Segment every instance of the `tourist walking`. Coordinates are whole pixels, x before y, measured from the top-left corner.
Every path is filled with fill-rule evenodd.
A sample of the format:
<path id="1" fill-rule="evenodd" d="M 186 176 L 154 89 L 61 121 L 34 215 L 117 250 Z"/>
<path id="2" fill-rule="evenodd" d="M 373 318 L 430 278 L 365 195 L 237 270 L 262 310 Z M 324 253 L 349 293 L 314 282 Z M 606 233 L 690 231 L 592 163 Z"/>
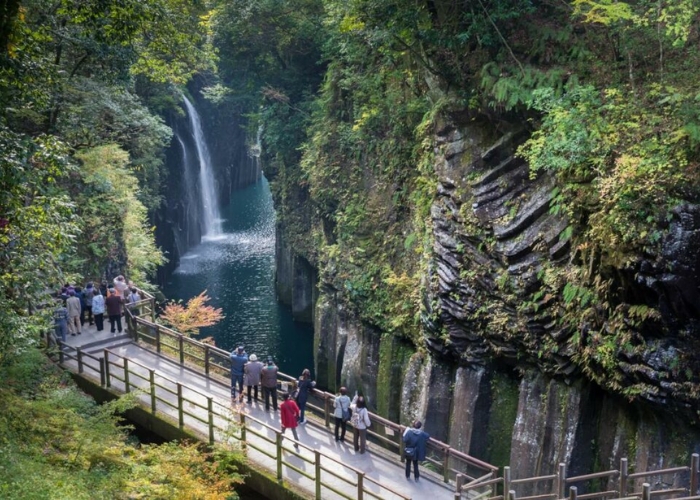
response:
<path id="1" fill-rule="evenodd" d="M 56 300 L 58 301 L 56 307 L 54 311 L 54 320 L 55 334 L 57 339 L 61 339 L 65 344 L 68 330 L 68 311 L 60 297 Z"/>
<path id="2" fill-rule="evenodd" d="M 93 313 L 92 308 L 93 304 L 93 300 L 96 290 L 92 282 L 88 282 L 84 291 L 84 296 L 85 312 L 87 316 L 86 319 L 89 325 L 93 325 Z"/>
<path id="3" fill-rule="evenodd" d="M 298 418 L 300 414 L 299 408 L 295 401 L 291 398 L 289 393 L 283 393 L 283 401 L 280 406 L 281 431 L 283 435 L 288 427 L 291 430 L 295 440 L 299 441 L 298 435 L 296 429 L 298 425 Z M 298 444 L 294 442 L 294 446 L 298 451 L 299 447 Z"/>
<path id="4" fill-rule="evenodd" d="M 366 442 L 367 428 L 371 427 L 371 422 L 369 416 L 364 397 L 358 396 L 355 401 L 351 420 L 354 428 L 353 437 L 354 449 L 362 454 L 364 454 L 366 450 Z"/>
<path id="5" fill-rule="evenodd" d="M 69 296 L 66 302 L 66 306 L 68 314 L 68 329 L 71 335 L 81 334 L 81 325 L 80 320 L 81 308 L 80 299 L 76 295 L 75 289 L 68 292 Z"/>
<path id="6" fill-rule="evenodd" d="M 300 410 L 299 424 L 306 424 L 305 415 L 305 409 L 307 402 L 310 393 L 316 385 L 315 381 L 311 381 L 310 369 L 304 369 L 297 383 L 297 398 L 296 400 Z"/>
<path id="7" fill-rule="evenodd" d="M 121 318 L 122 310 L 122 306 L 123 298 L 117 293 L 113 293 L 107 297 L 105 301 L 107 312 L 109 318 L 111 334 L 115 332 L 115 325 L 118 329 L 118 333 L 122 333 L 122 328 Z"/>
<path id="8" fill-rule="evenodd" d="M 92 313 L 96 327 L 96 330 L 99 332 L 103 331 L 104 327 L 105 300 L 100 290 L 95 289 L 94 294 L 92 300 Z"/>
<path id="9" fill-rule="evenodd" d="M 261 375 L 261 382 L 263 397 L 265 401 L 265 410 L 270 411 L 270 400 L 271 398 L 274 411 L 277 412 L 277 377 L 278 369 L 271 357 L 268 357 L 267 364 L 262 370 Z"/>
<path id="10" fill-rule="evenodd" d="M 407 479 L 410 479 L 411 464 L 413 464 L 415 482 L 419 482 L 419 462 L 425 461 L 427 440 L 431 437 L 426 432 L 421 429 L 422 425 L 421 421 L 416 420 L 411 428 L 406 428 L 403 435 L 405 464 L 405 474 Z"/>
<path id="11" fill-rule="evenodd" d="M 252 404 L 251 394 L 254 390 L 254 397 L 256 404 L 258 401 L 258 387 L 261 382 L 261 374 L 264 366 L 262 362 L 260 362 L 255 354 L 251 354 L 249 361 L 244 367 L 245 383 L 247 387 L 247 403 Z"/>
<path id="12" fill-rule="evenodd" d="M 244 366 L 248 361 L 248 357 L 243 346 L 240 346 L 230 354 L 231 364 L 231 396 L 233 400 L 236 396 L 236 386 L 238 386 L 239 396 L 241 401 L 243 398 L 243 386 Z"/>
<path id="13" fill-rule="evenodd" d="M 347 390 L 345 387 L 341 387 L 338 394 L 334 399 L 335 435 L 335 441 L 344 442 L 346 432 L 347 424 L 351 417 L 351 401 L 347 394 Z M 339 437 L 339 427 L 341 429 L 341 433 Z"/>

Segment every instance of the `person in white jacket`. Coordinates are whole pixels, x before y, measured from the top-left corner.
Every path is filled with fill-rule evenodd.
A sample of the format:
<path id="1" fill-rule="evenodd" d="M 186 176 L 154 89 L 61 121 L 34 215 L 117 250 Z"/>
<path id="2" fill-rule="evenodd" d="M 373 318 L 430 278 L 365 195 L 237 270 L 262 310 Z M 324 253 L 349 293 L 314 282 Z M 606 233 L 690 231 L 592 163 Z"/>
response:
<path id="1" fill-rule="evenodd" d="M 366 440 L 367 430 L 371 425 L 371 423 L 365 400 L 363 396 L 359 396 L 355 400 L 353 407 L 352 423 L 354 428 L 353 440 L 355 451 L 364 454 L 366 450 Z"/>

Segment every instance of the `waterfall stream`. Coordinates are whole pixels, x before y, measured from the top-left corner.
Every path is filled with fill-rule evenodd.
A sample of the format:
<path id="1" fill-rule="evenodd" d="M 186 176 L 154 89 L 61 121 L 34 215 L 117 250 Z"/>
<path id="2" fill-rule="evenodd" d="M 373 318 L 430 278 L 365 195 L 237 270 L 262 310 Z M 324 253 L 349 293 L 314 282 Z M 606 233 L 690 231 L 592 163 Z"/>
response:
<path id="1" fill-rule="evenodd" d="M 204 135 L 199 115 L 196 109 L 190 101 L 183 94 L 183 98 L 186 107 L 197 151 L 197 156 L 199 163 L 200 196 L 202 209 L 202 225 L 204 237 L 209 238 L 217 237 L 221 235 L 221 219 L 218 204 L 217 192 L 215 186 L 211 159 Z"/>

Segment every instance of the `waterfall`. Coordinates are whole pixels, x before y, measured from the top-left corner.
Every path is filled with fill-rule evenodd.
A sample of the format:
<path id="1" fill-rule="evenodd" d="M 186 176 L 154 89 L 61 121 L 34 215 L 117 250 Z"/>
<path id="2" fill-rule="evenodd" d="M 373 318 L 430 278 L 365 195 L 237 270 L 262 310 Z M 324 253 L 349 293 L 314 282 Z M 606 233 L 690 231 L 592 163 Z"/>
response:
<path id="1" fill-rule="evenodd" d="M 193 172 L 193 166 L 191 161 L 191 156 L 185 142 L 181 138 L 179 130 L 176 129 L 174 134 L 182 150 L 182 160 L 185 190 L 185 197 L 180 204 L 183 208 L 184 222 L 184 234 L 181 227 L 177 233 L 176 242 L 178 246 L 179 255 L 183 254 L 190 248 L 200 242 L 200 227 L 202 227 L 202 220 L 200 216 L 200 196 L 196 181 L 198 172 Z"/>
<path id="2" fill-rule="evenodd" d="M 202 209 L 202 215 L 203 233 L 205 237 L 214 237 L 221 234 L 221 220 L 218 205 L 217 193 L 215 187 L 211 160 L 204 136 L 199 116 L 193 104 L 183 95 L 195 142 L 199 163 L 200 197 Z"/>

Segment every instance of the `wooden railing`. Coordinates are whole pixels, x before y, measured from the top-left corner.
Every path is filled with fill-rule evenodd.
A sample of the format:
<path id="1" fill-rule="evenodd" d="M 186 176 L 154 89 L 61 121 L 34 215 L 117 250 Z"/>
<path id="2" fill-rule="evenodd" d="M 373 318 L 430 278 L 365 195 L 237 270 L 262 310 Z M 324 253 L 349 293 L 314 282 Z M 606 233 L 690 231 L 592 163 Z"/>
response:
<path id="1" fill-rule="evenodd" d="M 438 473 L 444 481 L 455 484 L 454 499 L 485 500 L 584 500 L 592 499 L 611 500 L 650 500 L 663 496 L 687 495 L 673 500 L 700 500 L 697 495 L 700 475 L 700 460 L 698 454 L 692 454 L 691 465 L 629 474 L 627 458 L 621 460 L 620 469 L 566 478 L 566 464 L 560 464 L 555 474 L 526 478 L 512 479 L 510 467 L 504 467 L 502 476 L 498 476 L 498 468 L 459 451 L 442 442 L 431 438 L 428 443 L 428 467 Z M 180 364 L 226 383 L 230 383 L 230 353 L 217 347 L 194 340 L 155 322 L 155 299 L 147 293 L 143 301 L 125 310 L 128 328 L 135 342 L 158 353 L 177 360 Z M 403 434 L 405 427 L 370 412 L 373 425 L 368 431 L 370 441 L 397 455 L 403 463 Z M 655 476 L 689 472 L 688 487 L 652 489 L 649 483 L 643 483 L 641 491 L 629 491 L 629 481 Z M 315 389 L 307 402 L 307 411 L 319 416 L 327 428 L 331 426 L 334 394 Z M 617 479 L 619 487 L 615 490 L 591 491 L 578 495 L 578 489 L 595 480 L 607 483 Z M 285 392 L 294 389 L 296 378 L 280 372 L 278 390 Z M 534 495 L 518 496 L 517 491 L 525 487 L 550 492 Z M 84 354 L 77 353 L 78 365 L 85 365 Z M 362 483 L 358 472 L 357 484 Z M 138 316 L 131 313 L 135 310 L 139 312 Z"/>
<path id="2" fill-rule="evenodd" d="M 510 467 L 504 467 L 503 476 L 496 478 L 483 477 L 469 482 L 466 477 L 458 477 L 455 500 L 466 498 L 470 500 L 480 499 L 503 500 L 505 495 L 498 495 L 499 490 L 505 493 L 507 500 L 586 500 L 590 499 L 613 500 L 649 500 L 661 496 L 672 498 L 678 495 L 684 495 L 673 500 L 700 500 L 700 496 L 697 496 L 700 477 L 700 455 L 696 453 L 691 456 L 691 465 L 633 473 L 628 473 L 628 458 L 621 458 L 620 469 L 605 471 L 584 475 L 566 477 L 566 465 L 560 463 L 556 474 L 512 480 Z M 643 483 L 641 491 L 629 491 L 629 481 L 644 479 L 653 476 L 661 476 L 680 473 L 688 473 L 688 481 L 685 487 L 651 489 L 650 483 Z M 539 492 L 549 489 L 548 493 L 518 496 L 516 490 L 524 485 L 535 486 Z M 595 487 L 587 487 L 593 480 L 607 485 L 616 480 L 618 488 L 598 491 Z M 577 494 L 580 487 L 585 487 L 586 493 Z"/>
<path id="3" fill-rule="evenodd" d="M 101 386 L 128 393 L 137 390 L 141 393 L 139 397 L 152 414 L 173 421 L 181 431 L 188 428 L 212 443 L 219 437 L 234 438 L 239 442 L 243 452 L 250 455 L 250 450 L 257 451 L 256 459 L 266 461 L 269 468 L 275 472 L 278 482 L 283 482 L 285 469 L 293 471 L 313 482 L 316 499 L 324 498 L 324 491 L 328 490 L 347 500 L 370 498 L 410 500 L 407 496 L 368 476 L 362 471 L 282 434 L 280 430 L 244 413 L 233 414 L 227 404 L 222 404 L 212 396 L 166 376 L 134 360 L 105 349 L 100 357 L 64 344 L 59 354 L 61 363 L 65 364 L 67 360 L 75 360 L 80 374 L 90 371 L 99 376 Z M 309 472 L 302 466 L 289 462 L 284 455 L 296 457 L 313 468 L 313 473 Z M 339 488 L 328 480 L 332 478 L 341 481 L 345 487 Z M 284 444 L 292 444 L 308 451 L 303 453 Z"/>
<path id="4" fill-rule="evenodd" d="M 127 323 L 134 341 L 140 345 L 175 360 L 181 364 L 223 383 L 230 383 L 230 353 L 215 346 L 197 341 L 164 326 L 143 317 L 132 315 L 131 310 L 127 310 Z M 455 484 L 459 475 L 470 480 L 487 475 L 490 479 L 497 476 L 498 468 L 461 452 L 438 440 L 431 438 L 428 443 L 426 460 L 429 469 L 437 473 L 444 482 Z M 406 427 L 370 412 L 371 426 L 367 433 L 370 441 L 386 450 L 403 463 L 403 433 Z M 310 395 L 305 410 L 319 417 L 328 429 L 334 421 L 333 414 L 333 401 L 336 395 L 320 390 L 314 390 Z M 286 392 L 294 389 L 296 385 L 296 378 L 278 371 L 279 391 Z M 140 315 L 149 315 L 143 308 Z M 149 296 L 143 302 L 152 300 Z"/>

